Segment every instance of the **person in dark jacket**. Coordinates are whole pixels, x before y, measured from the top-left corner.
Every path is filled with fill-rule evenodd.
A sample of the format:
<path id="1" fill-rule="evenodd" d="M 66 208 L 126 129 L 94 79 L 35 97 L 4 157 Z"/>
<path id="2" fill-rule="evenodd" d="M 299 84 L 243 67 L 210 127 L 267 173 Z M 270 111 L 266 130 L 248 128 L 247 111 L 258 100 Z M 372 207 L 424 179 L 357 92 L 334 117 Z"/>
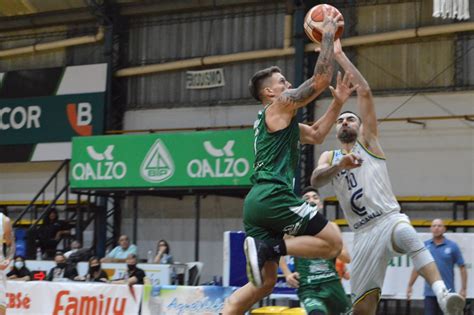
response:
<path id="1" fill-rule="evenodd" d="M 30 269 L 26 268 L 25 261 L 24 257 L 20 256 L 16 256 L 14 259 L 14 263 L 13 267 L 11 271 L 7 273 L 7 276 L 8 280 L 25 281 L 30 281 L 31 279 L 31 274 Z"/>
<path id="2" fill-rule="evenodd" d="M 78 275 L 77 269 L 71 264 L 67 264 L 63 253 L 57 252 L 55 258 L 56 266 L 51 269 L 48 274 L 46 278 L 47 281 L 60 281 L 65 279 L 74 280 Z"/>

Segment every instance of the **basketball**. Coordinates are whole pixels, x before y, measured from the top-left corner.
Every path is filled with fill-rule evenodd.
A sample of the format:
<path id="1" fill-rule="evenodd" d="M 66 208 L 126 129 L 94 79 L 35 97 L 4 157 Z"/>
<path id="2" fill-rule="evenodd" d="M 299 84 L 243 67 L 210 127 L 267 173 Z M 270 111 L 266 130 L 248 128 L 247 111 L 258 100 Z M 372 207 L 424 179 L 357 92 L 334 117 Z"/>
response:
<path id="1" fill-rule="evenodd" d="M 320 43 L 322 39 L 322 28 L 324 17 L 324 12 L 323 8 L 325 7 L 326 13 L 332 13 L 334 9 L 337 13 L 341 13 L 336 8 L 330 5 L 326 4 L 321 4 L 313 7 L 309 10 L 305 17 L 304 22 L 304 29 L 307 35 L 311 41 Z M 341 37 L 344 29 L 343 22 L 343 18 L 342 13 L 338 22 L 339 26 L 335 34 L 335 40 Z"/>

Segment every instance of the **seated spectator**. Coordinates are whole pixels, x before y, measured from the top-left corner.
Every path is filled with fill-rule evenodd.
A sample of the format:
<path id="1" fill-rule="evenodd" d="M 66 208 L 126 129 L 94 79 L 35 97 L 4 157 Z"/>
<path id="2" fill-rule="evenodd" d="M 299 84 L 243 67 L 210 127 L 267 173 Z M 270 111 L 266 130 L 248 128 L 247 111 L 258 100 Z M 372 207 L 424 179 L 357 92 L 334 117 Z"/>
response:
<path id="1" fill-rule="evenodd" d="M 64 253 L 65 258 L 68 259 L 69 259 L 70 256 L 75 253 L 80 249 L 82 248 L 82 244 L 79 241 L 75 240 L 71 243 L 70 248 L 72 248 L 68 251 Z"/>
<path id="2" fill-rule="evenodd" d="M 164 240 L 160 240 L 157 245 L 156 254 L 154 261 L 154 263 L 163 264 L 173 264 L 173 256 L 169 254 L 170 252 L 170 248 L 168 243 Z"/>
<path id="3" fill-rule="evenodd" d="M 62 237 L 70 235 L 70 226 L 64 221 L 58 220 L 58 214 L 57 209 L 53 208 L 45 219 L 43 225 L 39 229 L 38 234 L 38 240 L 43 254 L 43 258 L 52 258 L 56 252 L 57 246 Z"/>
<path id="4" fill-rule="evenodd" d="M 112 283 L 119 284 L 126 284 L 130 285 L 139 284 L 144 284 L 144 280 L 146 276 L 144 270 L 141 269 L 137 267 L 137 256 L 133 254 L 129 254 L 126 259 L 127 269 L 127 273 L 126 273 L 124 278 L 122 279 L 117 279 L 112 281 Z"/>
<path id="5" fill-rule="evenodd" d="M 101 269 L 99 258 L 94 256 L 89 259 L 89 261 L 88 266 L 89 266 L 87 274 L 83 276 L 78 276 L 74 279 L 78 281 L 97 282 L 107 282 L 109 281 L 108 276 L 105 271 Z"/>
<path id="6" fill-rule="evenodd" d="M 14 260 L 14 264 L 12 269 L 8 274 L 7 272 L 7 277 L 9 280 L 24 281 L 30 281 L 31 279 L 31 274 L 30 270 L 26 268 L 25 263 L 24 257 L 20 256 L 16 256 Z"/>
<path id="7" fill-rule="evenodd" d="M 135 245 L 131 244 L 127 235 L 121 235 L 118 242 L 119 245 L 114 248 L 107 256 L 101 259 L 101 262 L 125 262 L 126 259 L 130 254 L 137 255 L 137 248 Z"/>
<path id="8" fill-rule="evenodd" d="M 63 254 L 59 252 L 59 253 L 56 254 L 55 258 L 56 266 L 51 269 L 48 274 L 45 280 L 50 281 L 60 281 L 66 279 L 73 280 L 77 275 L 78 277 L 78 273 L 76 269 L 73 265 L 69 264 L 66 263 L 66 259 Z"/>

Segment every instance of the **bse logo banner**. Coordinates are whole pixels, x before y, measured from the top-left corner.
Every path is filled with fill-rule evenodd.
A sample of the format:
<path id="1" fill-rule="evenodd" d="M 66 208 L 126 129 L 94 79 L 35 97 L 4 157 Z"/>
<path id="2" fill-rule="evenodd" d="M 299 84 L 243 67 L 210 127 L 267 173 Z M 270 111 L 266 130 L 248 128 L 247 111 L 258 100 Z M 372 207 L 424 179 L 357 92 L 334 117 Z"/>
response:
<path id="1" fill-rule="evenodd" d="M 169 133 L 163 134 L 78 137 L 73 139 L 73 144 L 71 174 L 71 188 L 119 188 L 174 187 L 202 187 L 251 186 L 250 179 L 254 159 L 252 146 L 253 142 L 253 134 L 251 129 L 231 131 L 213 131 Z"/>

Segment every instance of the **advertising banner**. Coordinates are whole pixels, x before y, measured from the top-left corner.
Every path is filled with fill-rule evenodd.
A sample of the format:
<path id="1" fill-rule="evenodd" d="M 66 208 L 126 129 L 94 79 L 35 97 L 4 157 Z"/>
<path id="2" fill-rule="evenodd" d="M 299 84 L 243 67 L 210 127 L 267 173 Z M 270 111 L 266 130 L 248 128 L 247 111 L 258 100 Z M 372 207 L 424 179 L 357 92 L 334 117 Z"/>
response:
<path id="1" fill-rule="evenodd" d="M 250 129 L 240 130 L 209 131 L 135 135 L 81 137 L 73 139 L 73 150 L 70 175 L 72 188 L 128 188 L 151 187 L 196 187 L 251 186 L 250 177 L 252 173 L 254 157 L 253 148 L 253 131 Z"/>
<path id="2" fill-rule="evenodd" d="M 201 314 L 210 315 L 217 315 L 222 313 L 225 299 L 233 293 L 236 289 L 235 287 L 205 286 L 144 286 L 141 313 L 143 315 L 197 315 Z"/>
<path id="3" fill-rule="evenodd" d="M 103 134 L 104 122 L 107 64 L 92 64 L 87 65 L 13 71 L 0 74 L 0 162 L 16 162 L 58 160 L 70 157 L 70 146 L 67 145 L 73 136 L 87 136 Z"/>
<path id="4" fill-rule="evenodd" d="M 31 282 L 7 281 L 7 314 L 13 314 L 26 315 L 30 314 L 34 315 L 43 314 L 62 315 L 71 314 L 94 315 L 117 315 L 138 314 L 140 303 L 142 296 L 142 286 L 136 286 L 104 284 L 69 282 L 47 282 L 35 281 Z"/>

